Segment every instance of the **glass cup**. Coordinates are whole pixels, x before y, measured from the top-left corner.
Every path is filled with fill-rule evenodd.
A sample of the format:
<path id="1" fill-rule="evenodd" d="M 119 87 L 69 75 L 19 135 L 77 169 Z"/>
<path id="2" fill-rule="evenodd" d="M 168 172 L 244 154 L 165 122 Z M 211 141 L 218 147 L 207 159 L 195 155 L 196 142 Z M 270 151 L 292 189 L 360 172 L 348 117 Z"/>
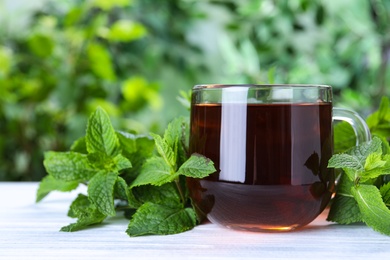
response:
<path id="1" fill-rule="evenodd" d="M 198 85 L 193 88 L 191 105 L 190 152 L 201 154 L 211 159 L 215 164 L 217 171 L 204 179 L 187 179 L 191 197 L 199 215 L 206 217 L 212 222 L 234 229 L 257 231 L 289 231 L 307 225 L 317 217 L 328 204 L 335 187 L 334 171 L 326 166 L 333 153 L 333 120 L 342 120 L 348 122 L 355 131 L 357 144 L 370 140 L 370 132 L 363 119 L 350 110 L 332 108 L 332 87 L 325 85 Z"/>

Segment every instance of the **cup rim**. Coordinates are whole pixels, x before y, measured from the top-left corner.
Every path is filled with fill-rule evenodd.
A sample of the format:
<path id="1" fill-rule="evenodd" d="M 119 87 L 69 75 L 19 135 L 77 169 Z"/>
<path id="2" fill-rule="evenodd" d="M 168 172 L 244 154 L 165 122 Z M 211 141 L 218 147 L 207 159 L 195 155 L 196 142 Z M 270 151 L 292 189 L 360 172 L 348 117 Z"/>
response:
<path id="1" fill-rule="evenodd" d="M 325 89 L 329 89 L 333 88 L 329 85 L 321 84 L 198 84 L 194 85 L 193 90 L 208 89 L 217 89 L 234 87 L 253 88 L 312 88 Z"/>

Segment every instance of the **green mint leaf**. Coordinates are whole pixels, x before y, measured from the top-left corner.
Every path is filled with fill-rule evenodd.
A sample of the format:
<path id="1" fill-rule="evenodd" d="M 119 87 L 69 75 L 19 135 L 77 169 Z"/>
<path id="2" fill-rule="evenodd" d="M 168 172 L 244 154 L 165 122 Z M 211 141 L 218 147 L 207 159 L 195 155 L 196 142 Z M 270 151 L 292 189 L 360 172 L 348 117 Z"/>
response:
<path id="1" fill-rule="evenodd" d="M 361 218 L 360 210 L 356 201 L 353 197 L 349 197 L 340 195 L 336 195 L 334 199 L 332 201 L 332 206 L 329 212 L 327 219 L 329 221 L 336 222 L 340 224 L 349 224 L 359 222 L 363 221 L 362 220 L 362 216 Z"/>
<path id="2" fill-rule="evenodd" d="M 137 151 L 137 146 L 136 142 L 137 138 L 135 135 L 125 132 L 121 131 L 117 131 L 116 134 L 118 138 L 122 151 L 126 151 L 128 153 L 133 153 Z"/>
<path id="3" fill-rule="evenodd" d="M 361 164 L 361 160 L 355 156 L 347 154 L 337 154 L 332 156 L 328 163 L 328 167 L 337 168 L 344 168 L 356 170 L 361 170 L 364 168 L 362 162 Z"/>
<path id="4" fill-rule="evenodd" d="M 160 205 L 148 202 L 141 206 L 132 217 L 126 231 L 129 236 L 137 236 L 153 234 L 161 235 L 174 234 L 183 232 L 192 229 L 196 224 L 196 218 L 195 213 L 192 208 L 184 208 L 180 207 L 176 208 L 172 208 L 164 205 Z"/>
<path id="5" fill-rule="evenodd" d="M 103 171 L 96 174 L 90 181 L 88 187 L 88 196 L 92 203 L 94 203 L 100 212 L 108 216 L 113 216 L 117 213 L 115 212 L 114 197 L 114 186 L 117 180 L 117 173 L 111 172 L 105 172 Z"/>
<path id="6" fill-rule="evenodd" d="M 80 137 L 82 138 L 77 139 L 72 145 L 70 149 L 70 151 L 84 154 L 88 154 L 88 153 L 86 145 L 86 141 L 85 137 Z"/>
<path id="7" fill-rule="evenodd" d="M 182 127 L 183 119 L 184 118 L 180 117 L 175 119 L 169 123 L 164 133 L 163 140 L 169 145 L 167 146 L 173 147 L 182 133 Z"/>
<path id="8" fill-rule="evenodd" d="M 390 101 L 388 97 L 383 96 L 381 100 L 381 101 L 378 112 L 378 116 L 379 122 L 390 122 Z"/>
<path id="9" fill-rule="evenodd" d="M 356 178 L 361 178 L 362 183 L 363 182 L 382 174 L 381 172 L 375 171 L 370 172 L 365 170 L 365 168 L 369 168 L 376 169 L 378 165 L 378 159 L 372 155 L 376 153 L 381 154 L 382 152 L 382 142 L 380 138 L 375 137 L 370 141 L 362 144 L 356 147 L 350 149 L 344 154 L 337 154 L 332 156 L 328 163 L 328 167 L 338 168 L 342 168 L 351 180 L 356 180 Z M 370 160 L 367 163 L 367 158 Z"/>
<path id="10" fill-rule="evenodd" d="M 87 156 L 88 159 L 91 165 L 93 165 L 95 169 L 102 170 L 102 169 L 107 170 L 114 168 L 114 165 L 113 158 L 104 153 L 100 152 L 95 152 L 93 153 L 89 153 Z"/>
<path id="11" fill-rule="evenodd" d="M 369 127 L 372 134 L 375 135 L 379 136 L 383 138 L 386 138 L 390 136 L 390 101 L 388 97 L 382 97 L 382 98 L 378 111 L 377 111 L 367 117 L 366 122 Z"/>
<path id="12" fill-rule="evenodd" d="M 146 185 L 141 186 L 133 188 L 132 191 L 136 199 L 141 203 L 151 202 L 151 203 L 163 205 L 171 207 L 176 207 L 182 204 L 181 198 L 177 188 L 174 183 L 167 183 L 160 186 Z"/>
<path id="13" fill-rule="evenodd" d="M 77 181 L 81 182 L 89 180 L 96 172 L 96 171 L 89 162 L 87 155 L 82 154 L 73 152 L 51 152 L 53 151 L 44 153 L 44 164 L 46 171 L 56 179 L 69 182 L 72 181 Z"/>
<path id="14" fill-rule="evenodd" d="M 388 183 L 387 183 L 380 188 L 380 192 L 382 197 L 382 199 L 387 207 L 390 208 L 390 182 Z"/>
<path id="15" fill-rule="evenodd" d="M 96 153 L 89 153 L 87 156 L 89 161 L 96 169 L 108 171 L 118 171 L 129 168 L 132 166 L 131 162 L 125 157 L 121 154 L 116 155 L 115 157 L 109 156 L 104 153 L 98 152 L 94 152 Z"/>
<path id="16" fill-rule="evenodd" d="M 363 183 L 369 180 L 374 180 L 378 177 L 382 175 L 385 175 L 390 173 L 390 160 L 387 159 L 387 156 L 383 156 L 379 153 L 372 153 L 367 157 L 365 165 L 365 171 L 360 174 L 360 183 Z"/>
<path id="17" fill-rule="evenodd" d="M 382 158 L 382 154 L 376 152 L 374 153 L 369 154 L 366 160 L 364 167 L 365 171 L 369 171 L 378 168 L 383 167 L 386 163 L 386 161 L 383 161 Z"/>
<path id="18" fill-rule="evenodd" d="M 383 160 L 387 163 L 383 166 L 386 167 L 390 166 L 390 154 L 385 154 L 387 155 L 383 155 Z"/>
<path id="19" fill-rule="evenodd" d="M 68 212 L 68 216 L 74 218 L 78 218 L 77 222 L 61 228 L 61 231 L 67 232 L 71 232 L 75 231 L 80 230 L 88 226 L 101 223 L 107 217 L 99 211 L 94 204 L 89 201 L 88 197 L 80 193 L 77 198 L 73 201 Z"/>
<path id="20" fill-rule="evenodd" d="M 362 216 L 361 218 L 360 210 L 355 199 L 354 198 L 351 193 L 351 189 L 354 184 L 345 174 L 341 174 L 340 178 L 337 185 L 337 190 L 335 198 L 332 201 L 329 213 L 327 219 L 329 221 L 336 222 L 340 224 L 349 224 L 362 221 Z"/>
<path id="21" fill-rule="evenodd" d="M 109 156 L 116 156 L 119 152 L 119 141 L 115 131 L 112 125 L 109 117 L 107 113 L 101 108 L 97 108 L 97 110 L 90 116 L 87 127 L 86 136 L 86 146 L 89 153 L 94 153 L 98 152 L 107 154 Z"/>
<path id="22" fill-rule="evenodd" d="M 354 131 L 350 124 L 346 122 L 339 122 L 341 123 L 337 123 L 334 127 L 334 153 L 336 154 L 343 153 L 351 147 L 355 146 L 356 142 L 356 139 Z"/>
<path id="23" fill-rule="evenodd" d="M 149 136 L 136 135 L 134 136 L 136 145 L 136 150 L 133 152 L 127 150 L 122 147 L 122 152 L 124 156 L 130 160 L 132 164 L 132 168 L 128 168 L 122 175 L 125 180 L 130 183 L 138 176 L 145 161 L 152 156 L 153 152 L 155 148 L 154 144 L 154 140 Z"/>
<path id="24" fill-rule="evenodd" d="M 376 152 L 381 153 L 382 144 L 380 139 L 376 137 L 375 137 L 370 141 L 366 142 L 358 146 L 354 147 L 347 151 L 347 153 L 351 155 L 356 157 L 361 163 L 363 166 L 365 163 L 365 161 L 369 154 L 374 153 Z"/>
<path id="25" fill-rule="evenodd" d="M 375 186 L 371 185 L 366 185 L 362 184 L 362 185 L 352 187 L 351 192 L 358 204 L 362 217 L 363 221 L 374 230 L 383 234 L 390 235 L 390 210 L 386 206 L 382 199 L 381 195 L 379 191 Z"/>
<path id="26" fill-rule="evenodd" d="M 164 141 L 177 153 L 176 160 L 176 165 L 181 165 L 184 161 L 188 159 L 188 149 L 187 145 L 189 142 L 188 138 L 189 134 L 189 130 L 188 121 L 185 117 L 179 117 L 171 121 L 164 133 Z"/>
<path id="27" fill-rule="evenodd" d="M 48 175 L 43 178 L 39 184 L 39 189 L 38 187 L 36 198 L 36 202 L 40 201 L 45 197 L 52 191 L 61 191 L 65 192 L 73 190 L 77 188 L 80 182 L 76 181 L 66 182 L 61 180 L 55 179 L 52 175 Z"/>
<path id="28" fill-rule="evenodd" d="M 123 169 L 131 168 L 132 166 L 132 165 L 129 159 L 128 159 L 121 154 L 118 154 L 117 156 L 113 158 L 113 160 L 115 167 L 114 169 L 118 171 L 125 170 Z"/>
<path id="29" fill-rule="evenodd" d="M 177 174 L 187 176 L 185 177 L 201 178 L 205 177 L 216 171 L 214 164 L 211 160 L 201 155 L 197 154 L 193 154 L 187 161 L 182 164 L 177 173 Z"/>
<path id="30" fill-rule="evenodd" d="M 140 207 L 143 203 L 138 200 L 134 194 L 134 188 L 132 189 L 128 189 L 128 204 L 129 208 L 134 209 L 136 209 Z M 136 212 L 132 210 L 131 210 L 132 213 Z M 130 219 L 127 215 L 126 217 Z M 126 212 L 125 210 L 125 214 L 126 216 Z"/>
<path id="31" fill-rule="evenodd" d="M 390 167 L 384 167 L 382 168 L 376 168 L 372 170 L 368 171 L 365 171 L 361 173 L 359 179 L 359 183 L 372 184 L 374 183 L 376 179 L 380 176 L 386 176 L 390 171 Z"/>
<path id="32" fill-rule="evenodd" d="M 328 167 L 331 168 L 342 168 L 345 174 L 349 179 L 350 181 L 354 181 L 356 177 L 357 172 L 361 172 L 363 167 L 358 160 L 354 157 L 350 155 L 346 154 L 336 154 L 331 157 L 328 163 Z"/>
<path id="33" fill-rule="evenodd" d="M 168 166 L 169 165 L 171 168 L 175 169 L 176 167 L 176 154 L 175 152 L 169 144 L 158 135 L 151 133 L 151 136 L 154 138 L 155 144 L 157 151 L 164 160 Z"/>
<path id="34" fill-rule="evenodd" d="M 115 197 L 120 199 L 128 201 L 130 196 L 128 186 L 125 180 L 119 176 L 118 175 L 114 188 L 114 193 Z"/>
<path id="35" fill-rule="evenodd" d="M 390 155 L 390 145 L 389 141 L 386 140 L 388 139 L 381 137 L 377 137 L 381 139 L 382 143 L 382 154 L 386 156 L 386 155 Z M 384 159 L 387 161 L 389 160 Z"/>
<path id="36" fill-rule="evenodd" d="M 86 208 L 90 207 L 92 205 L 88 198 L 89 197 L 85 195 L 80 193 L 77 197 L 72 203 L 69 208 L 67 215 L 72 218 L 76 218 L 78 217 L 84 212 Z"/>
<path id="37" fill-rule="evenodd" d="M 167 164 L 165 160 L 161 157 L 150 157 L 145 163 L 142 168 L 140 173 L 134 181 L 132 182 L 131 187 L 134 187 L 149 184 L 160 186 L 165 183 L 173 181 L 177 176 L 171 169 Z"/>

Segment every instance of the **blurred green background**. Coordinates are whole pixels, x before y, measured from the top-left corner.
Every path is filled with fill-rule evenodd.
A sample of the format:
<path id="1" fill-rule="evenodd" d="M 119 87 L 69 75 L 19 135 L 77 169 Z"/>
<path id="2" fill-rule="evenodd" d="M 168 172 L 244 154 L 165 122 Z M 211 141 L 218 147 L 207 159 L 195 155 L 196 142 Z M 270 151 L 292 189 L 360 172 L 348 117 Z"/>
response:
<path id="1" fill-rule="evenodd" d="M 188 110 L 179 102 L 178 95 L 186 96 L 194 84 L 205 83 L 306 83 L 329 84 L 334 87 L 336 105 L 351 108 L 365 116 L 377 108 L 381 97 L 390 95 L 390 0 L 244 0 L 240 1 L 180 0 L 0 0 L 0 181 L 21 181 L 40 180 L 45 174 L 42 163 L 44 150 L 68 150 L 73 140 L 83 136 L 88 116 L 98 106 L 102 106 L 112 117 L 115 128 L 140 133 L 161 132 L 169 121 L 178 115 L 188 115 Z"/>

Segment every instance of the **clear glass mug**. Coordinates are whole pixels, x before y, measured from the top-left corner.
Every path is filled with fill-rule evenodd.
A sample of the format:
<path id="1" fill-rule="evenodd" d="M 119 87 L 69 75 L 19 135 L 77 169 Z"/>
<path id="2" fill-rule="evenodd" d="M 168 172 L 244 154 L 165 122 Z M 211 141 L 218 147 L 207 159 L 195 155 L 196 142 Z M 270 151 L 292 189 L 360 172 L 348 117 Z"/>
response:
<path id="1" fill-rule="evenodd" d="M 211 159 L 218 171 L 203 179 L 187 179 L 190 194 L 200 216 L 207 217 L 210 221 L 230 228 L 254 231 L 289 231 L 305 226 L 315 219 L 325 208 L 334 192 L 335 180 L 333 169 L 326 167 L 333 152 L 333 120 L 342 120 L 348 122 L 355 131 L 357 143 L 370 140 L 370 132 L 363 119 L 350 110 L 332 108 L 332 87 L 325 85 L 196 85 L 192 93 L 190 131 L 190 152 L 201 154 Z"/>

